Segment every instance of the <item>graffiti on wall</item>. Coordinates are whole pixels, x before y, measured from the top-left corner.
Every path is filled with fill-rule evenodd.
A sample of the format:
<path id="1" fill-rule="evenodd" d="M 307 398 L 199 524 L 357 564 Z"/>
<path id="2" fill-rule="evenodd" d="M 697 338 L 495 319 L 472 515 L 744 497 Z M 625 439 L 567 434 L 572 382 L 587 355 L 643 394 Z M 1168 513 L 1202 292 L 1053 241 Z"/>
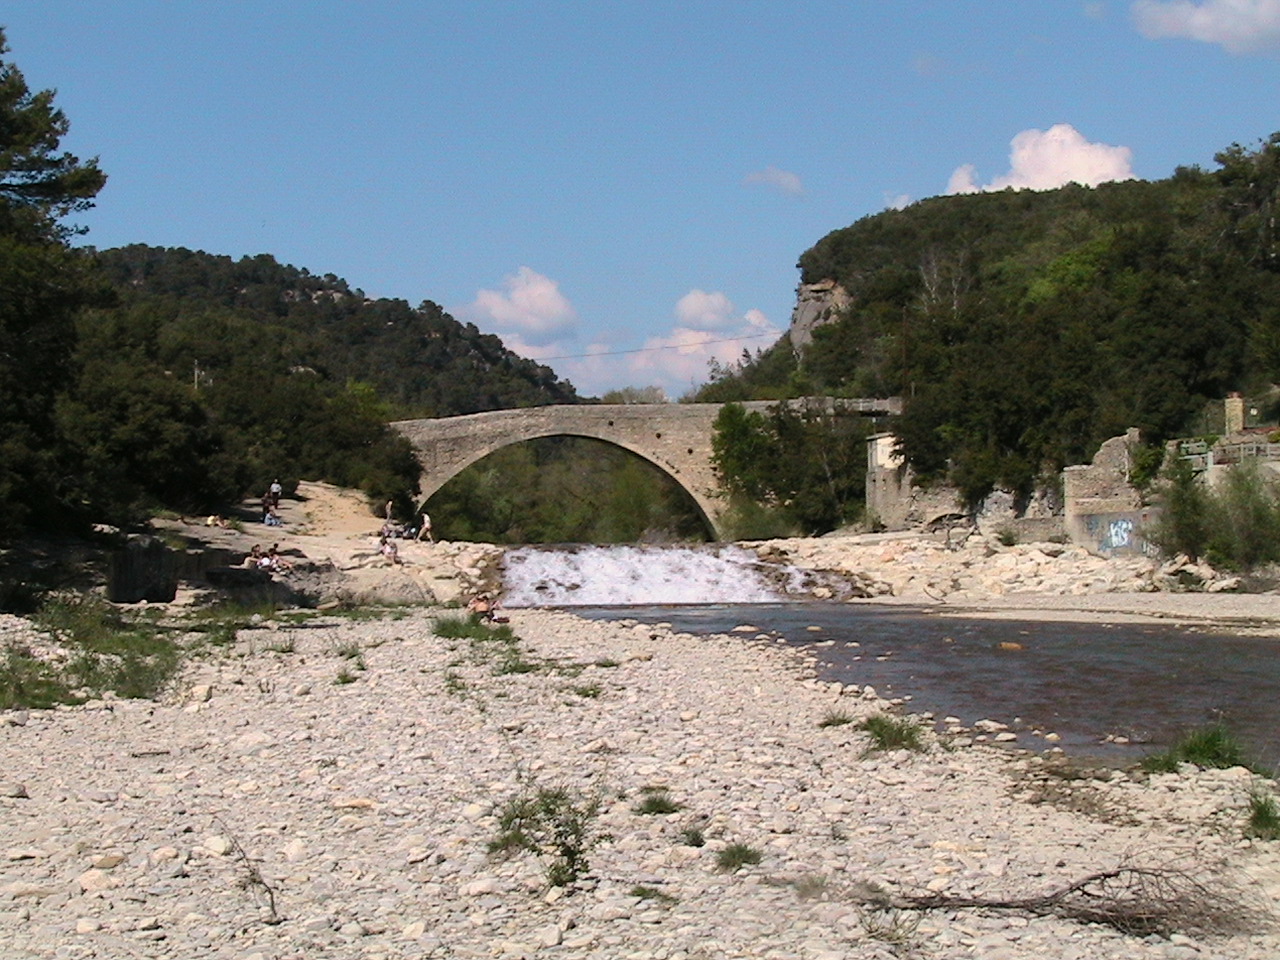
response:
<path id="1" fill-rule="evenodd" d="M 1105 555 L 1117 553 L 1140 553 L 1150 555 L 1156 553 L 1156 548 L 1141 536 L 1141 522 L 1144 518 L 1140 512 L 1127 514 L 1099 514 L 1084 517 L 1085 527 L 1089 538 L 1097 544 L 1095 550 Z"/>

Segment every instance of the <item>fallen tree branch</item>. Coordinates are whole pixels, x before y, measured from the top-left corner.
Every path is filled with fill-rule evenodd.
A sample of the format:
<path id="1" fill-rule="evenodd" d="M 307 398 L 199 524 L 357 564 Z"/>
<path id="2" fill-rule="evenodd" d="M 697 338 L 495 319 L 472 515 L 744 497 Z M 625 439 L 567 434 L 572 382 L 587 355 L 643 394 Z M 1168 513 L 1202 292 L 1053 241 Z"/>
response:
<path id="1" fill-rule="evenodd" d="M 1044 895 L 1011 899 L 957 896 L 941 894 L 892 896 L 893 907 L 917 910 L 958 909 L 1006 910 L 1107 925 L 1127 934 L 1141 936 L 1179 932 L 1189 934 L 1226 934 L 1252 932 L 1269 925 L 1273 919 L 1269 912 L 1251 901 L 1237 886 L 1219 875 L 1201 879 L 1185 870 L 1170 868 L 1122 867 L 1091 874 Z"/>
<path id="2" fill-rule="evenodd" d="M 261 921 L 269 926 L 281 923 L 284 918 L 279 915 L 276 906 L 276 891 L 273 885 L 267 881 L 260 869 L 257 861 L 251 858 L 237 838 L 220 818 L 215 815 L 214 820 L 220 825 L 236 859 L 242 865 L 243 874 L 238 883 L 241 888 L 263 896 L 266 902 L 266 912 Z"/>

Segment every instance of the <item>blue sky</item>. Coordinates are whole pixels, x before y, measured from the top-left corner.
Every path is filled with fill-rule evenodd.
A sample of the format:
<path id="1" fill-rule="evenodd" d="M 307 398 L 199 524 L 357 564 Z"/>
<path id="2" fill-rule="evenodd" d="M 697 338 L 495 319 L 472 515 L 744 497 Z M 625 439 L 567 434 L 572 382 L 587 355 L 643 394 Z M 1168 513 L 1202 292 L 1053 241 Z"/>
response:
<path id="1" fill-rule="evenodd" d="M 15 0 L 0 13 L 11 53 L 33 89 L 55 88 L 73 129 L 64 147 L 98 159 L 110 178 L 94 210 L 77 218 L 99 248 L 139 242 L 238 256 L 266 253 L 318 274 L 335 273 L 370 295 L 432 301 L 553 367 L 587 395 L 622 386 L 660 385 L 675 398 L 706 378 L 708 357 L 726 360 L 770 344 L 789 322 L 800 254 L 825 234 L 881 209 L 949 191 L 1169 176 L 1177 165 L 1213 166 L 1213 154 L 1234 142 L 1250 145 L 1280 129 L 1280 0 L 899 0 L 893 3 L 820 0 L 527 0 L 307 2 Z"/>

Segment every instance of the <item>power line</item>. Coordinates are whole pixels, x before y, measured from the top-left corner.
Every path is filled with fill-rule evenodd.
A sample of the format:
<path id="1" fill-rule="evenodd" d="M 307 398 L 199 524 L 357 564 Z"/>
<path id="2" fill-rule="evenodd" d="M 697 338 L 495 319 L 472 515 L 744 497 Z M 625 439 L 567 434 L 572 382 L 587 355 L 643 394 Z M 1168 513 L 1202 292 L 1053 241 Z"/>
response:
<path id="1" fill-rule="evenodd" d="M 615 351 L 535 358 L 538 363 L 555 360 L 602 357 L 680 349 L 684 349 L 690 346 L 703 346 L 780 336 L 780 334 L 768 333 L 701 342 L 696 344 L 677 344 L 654 347 Z"/>

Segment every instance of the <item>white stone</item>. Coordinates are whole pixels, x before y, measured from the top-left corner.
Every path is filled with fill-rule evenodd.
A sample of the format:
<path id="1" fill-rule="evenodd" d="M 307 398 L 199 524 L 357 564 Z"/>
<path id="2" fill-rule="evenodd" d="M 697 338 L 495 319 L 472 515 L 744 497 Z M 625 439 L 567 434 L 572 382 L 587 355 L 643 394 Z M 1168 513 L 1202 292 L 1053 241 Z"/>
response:
<path id="1" fill-rule="evenodd" d="M 117 885 L 117 881 L 106 871 L 98 869 L 91 869 L 79 875 L 76 879 L 76 884 L 82 892 L 95 892 L 109 889 Z"/>

